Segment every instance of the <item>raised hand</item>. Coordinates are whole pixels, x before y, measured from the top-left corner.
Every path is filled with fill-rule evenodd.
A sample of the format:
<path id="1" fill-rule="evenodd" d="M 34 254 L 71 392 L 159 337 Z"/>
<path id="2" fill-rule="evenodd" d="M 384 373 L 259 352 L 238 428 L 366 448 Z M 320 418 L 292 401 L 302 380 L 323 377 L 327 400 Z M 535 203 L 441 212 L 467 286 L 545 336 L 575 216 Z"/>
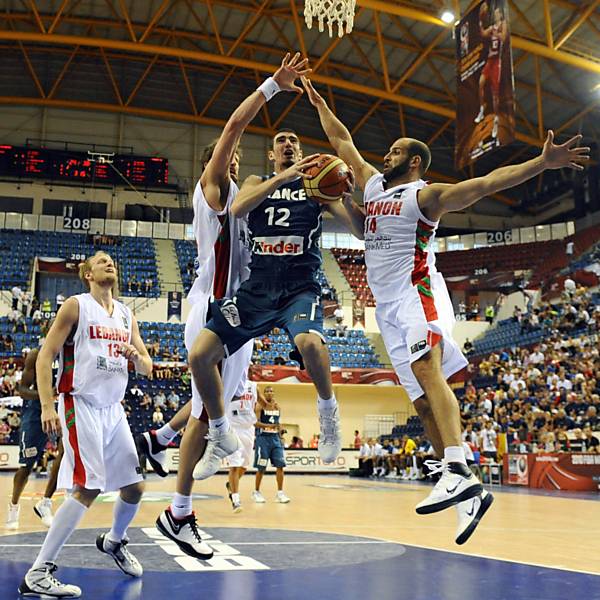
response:
<path id="1" fill-rule="evenodd" d="M 307 93 L 307 97 L 313 106 L 317 107 L 322 104 L 325 104 L 325 101 L 321 95 L 317 92 L 313 86 L 311 81 L 306 77 L 302 75 L 301 80 L 303 85 Z"/>
<path id="2" fill-rule="evenodd" d="M 292 181 L 300 176 L 310 178 L 306 176 L 306 171 L 310 168 L 317 165 L 319 161 L 320 154 L 313 154 L 305 157 L 281 173 L 280 176 L 282 183 L 286 183 Z"/>
<path id="3" fill-rule="evenodd" d="M 554 144 L 554 132 L 549 130 L 543 149 L 542 158 L 547 169 L 556 169 L 568 167 L 577 170 L 584 170 L 583 163 L 589 161 L 590 147 L 578 147 L 577 145 L 583 137 L 582 135 L 576 135 L 563 144 L 559 145 Z"/>
<path id="4" fill-rule="evenodd" d="M 282 91 L 293 91 L 302 94 L 304 90 L 294 82 L 299 77 L 304 77 L 313 71 L 308 66 L 308 58 L 301 59 L 301 54 L 297 52 L 294 56 L 290 58 L 290 53 L 287 53 L 282 61 L 280 68 L 274 73 L 273 78 L 279 86 Z"/>

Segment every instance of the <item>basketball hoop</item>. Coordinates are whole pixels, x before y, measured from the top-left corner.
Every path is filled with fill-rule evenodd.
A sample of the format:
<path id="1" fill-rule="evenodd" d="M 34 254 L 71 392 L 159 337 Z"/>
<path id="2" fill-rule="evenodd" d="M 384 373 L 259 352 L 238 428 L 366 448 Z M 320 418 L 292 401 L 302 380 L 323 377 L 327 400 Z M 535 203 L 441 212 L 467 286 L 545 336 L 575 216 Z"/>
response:
<path id="1" fill-rule="evenodd" d="M 305 0 L 305 7 L 304 11 L 305 19 L 308 28 L 312 29 L 313 17 L 318 20 L 319 31 L 323 33 L 325 23 L 327 24 L 329 32 L 329 36 L 333 38 L 333 29 L 336 22 L 338 27 L 338 37 L 342 37 L 346 33 L 352 33 L 356 0 Z"/>

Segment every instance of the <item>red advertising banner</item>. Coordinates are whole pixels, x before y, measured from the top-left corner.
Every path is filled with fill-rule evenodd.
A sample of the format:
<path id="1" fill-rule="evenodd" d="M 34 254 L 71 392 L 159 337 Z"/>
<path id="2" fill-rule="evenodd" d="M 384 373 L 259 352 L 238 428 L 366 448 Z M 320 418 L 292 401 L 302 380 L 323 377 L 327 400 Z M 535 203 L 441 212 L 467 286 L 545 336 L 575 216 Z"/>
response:
<path id="1" fill-rule="evenodd" d="M 333 368 L 331 373 L 333 383 L 338 384 L 346 383 L 357 384 L 382 385 L 399 385 L 397 374 L 392 370 L 386 369 L 339 369 Z M 249 378 L 254 381 L 292 383 L 297 382 L 304 383 L 308 383 L 312 381 L 307 372 L 296 367 L 282 366 L 273 366 L 251 365 L 249 372 Z"/>
<path id="2" fill-rule="evenodd" d="M 521 485 L 528 485 L 529 487 L 553 490 L 588 491 L 600 491 L 600 454 L 572 453 L 543 453 L 539 454 L 518 455 L 510 454 L 504 456 L 504 473 L 505 483 Z"/>
<path id="3" fill-rule="evenodd" d="M 456 168 L 461 169 L 500 146 L 510 144 L 515 138 L 515 114 L 513 66 L 507 0 L 485 0 L 480 2 L 457 24 L 455 31 L 457 62 L 457 107 L 455 161 Z"/>

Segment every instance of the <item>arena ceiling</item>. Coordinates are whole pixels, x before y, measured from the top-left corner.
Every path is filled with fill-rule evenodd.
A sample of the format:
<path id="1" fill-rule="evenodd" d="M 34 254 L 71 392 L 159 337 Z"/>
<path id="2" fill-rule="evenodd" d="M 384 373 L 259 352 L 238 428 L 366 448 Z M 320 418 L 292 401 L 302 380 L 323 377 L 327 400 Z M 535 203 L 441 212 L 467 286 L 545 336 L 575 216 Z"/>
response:
<path id="1" fill-rule="evenodd" d="M 453 168 L 454 127 L 456 94 L 452 29 L 438 18 L 445 4 L 465 12 L 470 2 L 453 0 L 402 2 L 358 0 L 353 34 L 339 38 L 305 27 L 301 0 L 0 0 L 0 103 L 101 111 L 219 126 L 243 98 L 277 66 L 286 51 L 296 49 L 309 56 L 314 70 L 312 78 L 350 129 L 365 156 L 377 164 L 392 140 L 404 134 L 426 140 L 434 150 L 433 180 L 451 181 L 532 155 L 542 144 L 545 128 L 552 127 L 562 138 L 582 130 L 591 142 L 598 137 L 597 118 L 600 100 L 600 0 L 577 2 L 569 0 L 509 0 L 515 73 L 518 141 L 463 173 Z M 316 115 L 305 99 L 280 95 L 264 109 L 248 130 L 269 135 L 279 126 L 294 126 L 308 143 L 328 148 Z M 518 192 L 495 197 L 498 214 L 527 209 Z"/>

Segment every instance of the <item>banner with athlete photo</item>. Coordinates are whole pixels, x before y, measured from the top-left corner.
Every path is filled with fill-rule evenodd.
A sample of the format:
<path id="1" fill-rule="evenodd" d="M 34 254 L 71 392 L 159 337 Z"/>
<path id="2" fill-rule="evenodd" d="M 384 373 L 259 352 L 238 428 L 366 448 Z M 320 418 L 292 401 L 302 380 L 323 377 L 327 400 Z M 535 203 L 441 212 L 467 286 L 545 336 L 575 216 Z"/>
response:
<path id="1" fill-rule="evenodd" d="M 512 54 L 507 0 L 485 0 L 475 5 L 469 13 L 459 21 L 455 29 L 457 61 L 457 102 L 455 164 L 457 169 L 462 169 L 480 157 L 500 147 L 512 143 L 515 138 L 515 99 Z"/>
<path id="2" fill-rule="evenodd" d="M 180 321 L 181 321 L 182 307 L 182 292 L 168 292 L 167 305 L 167 322 L 173 317 Z"/>

